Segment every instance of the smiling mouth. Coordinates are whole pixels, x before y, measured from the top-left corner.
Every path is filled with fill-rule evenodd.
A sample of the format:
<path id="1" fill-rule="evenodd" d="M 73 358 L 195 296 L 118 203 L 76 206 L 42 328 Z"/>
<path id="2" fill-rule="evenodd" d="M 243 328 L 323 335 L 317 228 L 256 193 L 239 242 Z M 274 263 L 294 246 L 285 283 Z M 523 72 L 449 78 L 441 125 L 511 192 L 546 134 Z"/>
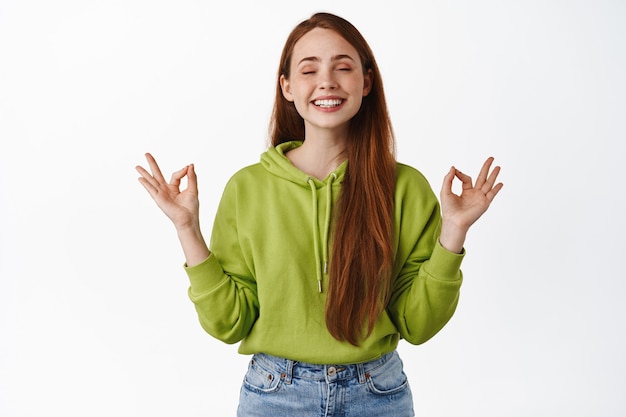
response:
<path id="1" fill-rule="evenodd" d="M 322 108 L 332 108 L 340 106 L 343 102 L 343 100 L 341 99 L 323 99 L 319 100 L 314 100 L 313 103 L 316 106 Z"/>

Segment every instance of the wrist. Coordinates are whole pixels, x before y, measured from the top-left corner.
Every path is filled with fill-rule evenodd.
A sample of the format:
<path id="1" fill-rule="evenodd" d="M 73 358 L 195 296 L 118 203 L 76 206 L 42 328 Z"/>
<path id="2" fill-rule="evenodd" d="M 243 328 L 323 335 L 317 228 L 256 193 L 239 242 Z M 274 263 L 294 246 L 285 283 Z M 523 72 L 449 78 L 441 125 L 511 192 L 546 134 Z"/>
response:
<path id="1" fill-rule="evenodd" d="M 439 238 L 440 245 L 449 251 L 455 253 L 462 253 L 464 243 L 467 235 L 468 229 L 443 221 L 441 231 Z"/>
<path id="2" fill-rule="evenodd" d="M 190 224 L 183 226 L 177 226 L 176 231 L 179 239 L 182 243 L 187 242 L 191 242 L 199 240 L 203 240 L 203 238 L 199 224 Z"/>
<path id="3" fill-rule="evenodd" d="M 196 235 L 200 234 L 200 226 L 198 218 L 190 218 L 176 222 L 173 222 L 178 235 Z"/>
<path id="4" fill-rule="evenodd" d="M 206 259 L 210 254 L 210 252 L 203 237 L 198 224 L 195 224 L 188 227 L 177 228 L 177 232 L 185 257 L 187 265 L 191 267 L 200 263 Z"/>

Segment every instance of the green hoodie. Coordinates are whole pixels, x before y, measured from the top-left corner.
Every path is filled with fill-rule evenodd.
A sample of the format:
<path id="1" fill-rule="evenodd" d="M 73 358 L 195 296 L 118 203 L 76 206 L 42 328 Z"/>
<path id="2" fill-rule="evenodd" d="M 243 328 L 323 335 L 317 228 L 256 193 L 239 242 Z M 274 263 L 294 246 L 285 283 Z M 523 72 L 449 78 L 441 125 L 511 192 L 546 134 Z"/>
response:
<path id="1" fill-rule="evenodd" d="M 324 364 L 344 364 L 368 361 L 395 350 L 400 337 L 414 344 L 423 343 L 436 334 L 450 319 L 457 305 L 462 278 L 460 267 L 463 255 L 450 253 L 438 244 L 441 220 L 439 204 L 426 179 L 414 168 L 398 163 L 395 197 L 395 263 L 393 292 L 387 308 L 377 321 L 372 333 L 357 347 L 332 337 L 325 326 L 325 308 L 328 283 L 327 267 L 332 214 L 347 166 L 346 161 L 322 181 L 308 176 L 290 163 L 284 154 L 302 143 L 289 142 L 268 149 L 261 157 L 261 162 L 238 171 L 226 185 L 215 219 L 210 244 L 211 255 L 201 264 L 185 268 L 190 280 L 189 296 L 196 308 L 202 327 L 211 335 L 227 343 L 241 342 L 239 352 L 246 355 L 261 352 L 302 362 Z"/>

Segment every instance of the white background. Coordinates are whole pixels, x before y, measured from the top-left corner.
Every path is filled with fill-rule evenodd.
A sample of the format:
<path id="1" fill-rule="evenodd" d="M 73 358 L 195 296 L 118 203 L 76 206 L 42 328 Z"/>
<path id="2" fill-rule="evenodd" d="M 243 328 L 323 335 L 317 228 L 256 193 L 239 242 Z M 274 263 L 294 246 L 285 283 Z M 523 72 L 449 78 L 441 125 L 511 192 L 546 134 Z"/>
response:
<path id="1" fill-rule="evenodd" d="M 255 162 L 265 148 L 278 59 L 285 38 L 293 26 L 317 10 L 331 11 L 351 20 L 371 43 L 381 68 L 398 142 L 398 159 L 421 169 L 436 191 L 451 164 L 475 176 L 484 158 L 492 154 L 501 166 L 505 188 L 468 237 L 463 294 L 456 315 L 441 333 L 423 346 L 400 345 L 413 391 L 417 416 L 622 416 L 626 414 L 625 280 L 622 243 L 625 230 L 622 174 L 626 131 L 626 3 L 622 1 L 506 0 L 384 2 L 340 1 L 170 1 L 0 0 L 0 415 L 5 417 L 56 416 L 234 416 L 240 384 L 248 359 L 202 332 L 186 292 L 188 286 L 174 229 L 136 180 L 135 165 L 144 163 L 143 152 L 152 151 L 168 174 L 193 161 L 199 173 L 203 224 L 207 238 L 225 181 L 239 168 Z"/>

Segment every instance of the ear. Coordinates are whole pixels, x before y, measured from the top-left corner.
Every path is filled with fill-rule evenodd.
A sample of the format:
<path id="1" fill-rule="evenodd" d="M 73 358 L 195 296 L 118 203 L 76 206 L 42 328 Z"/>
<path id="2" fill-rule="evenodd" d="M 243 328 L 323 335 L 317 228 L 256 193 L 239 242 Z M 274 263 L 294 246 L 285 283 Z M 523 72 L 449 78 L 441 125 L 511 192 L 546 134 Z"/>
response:
<path id="1" fill-rule="evenodd" d="M 291 88 L 289 80 L 283 75 L 281 75 L 279 80 L 282 93 L 286 100 L 293 102 L 293 96 L 291 93 Z"/>
<path id="2" fill-rule="evenodd" d="M 367 96 L 371 91 L 373 83 L 373 73 L 371 69 L 370 68 L 364 76 L 364 78 L 363 97 Z"/>

